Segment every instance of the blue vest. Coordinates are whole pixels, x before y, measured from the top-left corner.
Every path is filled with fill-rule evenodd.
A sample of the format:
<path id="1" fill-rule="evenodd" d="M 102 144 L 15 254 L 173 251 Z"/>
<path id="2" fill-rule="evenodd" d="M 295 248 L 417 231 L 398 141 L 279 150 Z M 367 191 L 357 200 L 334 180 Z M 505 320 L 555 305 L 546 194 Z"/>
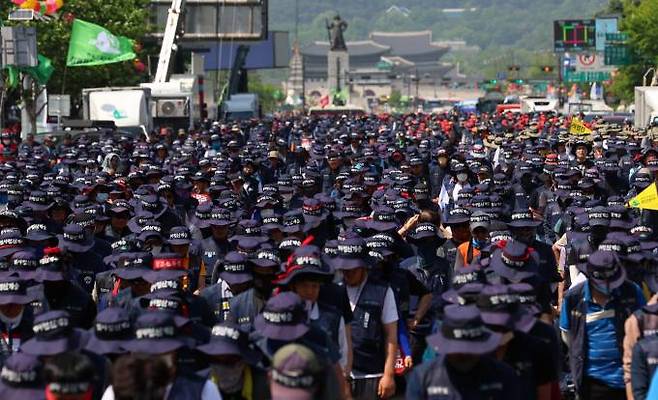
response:
<path id="1" fill-rule="evenodd" d="M 654 336 L 642 339 L 637 342 L 633 351 L 633 361 L 631 365 L 631 380 L 634 400 L 645 400 L 651 384 L 651 379 L 658 365 L 658 338 Z"/>
<path id="2" fill-rule="evenodd" d="M 256 291 L 252 288 L 232 298 L 230 301 L 229 321 L 230 320 L 238 324 L 240 329 L 244 332 L 249 333 L 253 331 L 253 325 L 255 317 L 260 313 L 264 306 L 265 302 L 256 296 Z"/>
<path id="3" fill-rule="evenodd" d="M 230 309 L 230 299 L 233 297 L 223 297 L 221 285 L 220 283 L 216 283 L 208 287 L 201 292 L 200 296 L 206 299 L 207 302 L 211 308 L 217 322 L 224 322 L 228 317 Z"/>
<path id="4" fill-rule="evenodd" d="M 212 236 L 202 240 L 201 245 L 201 252 L 202 259 L 206 267 L 206 284 L 212 284 L 216 282 L 213 279 L 212 281 L 215 264 L 218 259 L 222 257 L 229 251 L 228 244 L 224 246 L 219 246 L 216 242 Z"/>
<path id="5" fill-rule="evenodd" d="M 374 282 L 369 278 L 362 290 L 353 313 L 353 319 L 351 323 L 353 348 L 353 368 L 358 371 L 369 374 L 383 373 L 384 369 L 386 357 L 385 336 L 381 319 L 385 297 L 388 286 Z"/>
<path id="6" fill-rule="evenodd" d="M 311 320 L 311 324 L 317 327 L 329 336 L 337 347 L 339 343 L 339 334 L 341 315 L 339 311 L 330 305 L 319 304 L 318 302 L 319 316 L 318 320 Z"/>
<path id="7" fill-rule="evenodd" d="M 427 365 L 420 365 L 414 373 L 418 373 L 423 395 L 422 399 L 435 400 L 518 400 L 518 392 L 510 392 L 516 382 L 513 381 L 513 372 L 504 364 L 483 356 L 472 377 L 469 387 L 458 388 L 451 381 L 449 373 L 445 363 L 445 356 L 439 356 L 434 360 L 430 361 Z M 417 399 L 413 395 L 406 398 Z"/>
<path id="8" fill-rule="evenodd" d="M 166 400 L 200 400 L 206 380 L 206 379 L 202 377 L 191 375 L 182 375 L 176 377 L 169 394 Z"/>
<path id="9" fill-rule="evenodd" d="M 571 289 L 566 293 L 563 304 L 571 307 L 568 311 L 569 317 L 569 361 L 576 392 L 582 396 L 582 385 L 585 372 L 586 359 L 587 355 L 586 318 L 586 312 L 587 306 L 584 299 L 584 289 L 586 282 L 582 282 Z M 620 354 L 623 354 L 624 322 L 639 306 L 637 299 L 636 290 L 633 284 L 627 281 L 616 290 L 615 311 L 615 317 L 616 337 Z"/>
<path id="10" fill-rule="evenodd" d="M 655 336 L 658 336 L 658 304 L 652 304 L 650 305 L 646 305 L 634 313 L 636 317 L 640 334 L 640 338 Z"/>

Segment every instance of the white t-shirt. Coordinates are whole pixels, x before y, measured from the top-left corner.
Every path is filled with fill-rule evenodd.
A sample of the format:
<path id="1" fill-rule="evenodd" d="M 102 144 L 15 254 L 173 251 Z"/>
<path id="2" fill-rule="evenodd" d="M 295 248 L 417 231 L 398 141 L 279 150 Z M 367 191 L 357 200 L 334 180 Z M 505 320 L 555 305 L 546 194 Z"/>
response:
<path id="1" fill-rule="evenodd" d="M 382 309 L 381 320 L 382 324 L 388 324 L 399 321 L 398 312 L 392 288 L 388 287 L 385 296 L 384 303 Z M 355 287 L 347 286 L 346 287 L 351 309 L 354 311 L 359 299 L 361 292 L 367 281 L 368 277 L 365 278 L 361 285 Z"/>
<path id="2" fill-rule="evenodd" d="M 217 387 L 212 381 L 206 380 L 202 392 L 200 400 L 222 400 L 222 396 Z M 113 388 L 110 384 L 105 391 L 101 399 L 102 400 L 115 400 L 115 396 L 113 390 Z M 169 384 L 166 389 L 164 399 L 168 398 L 172 386 L 173 385 Z"/>

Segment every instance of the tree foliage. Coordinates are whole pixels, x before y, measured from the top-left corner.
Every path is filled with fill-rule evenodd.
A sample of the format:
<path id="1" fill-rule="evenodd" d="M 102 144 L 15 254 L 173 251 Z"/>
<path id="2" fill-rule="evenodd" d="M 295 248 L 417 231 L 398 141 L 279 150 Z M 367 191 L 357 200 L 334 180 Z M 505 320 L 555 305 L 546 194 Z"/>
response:
<path id="1" fill-rule="evenodd" d="M 623 17 L 620 24 L 620 30 L 628 34 L 629 38 L 629 45 L 635 55 L 634 64 L 621 67 L 611 86 L 612 92 L 619 98 L 627 102 L 632 102 L 634 95 L 634 87 L 642 84 L 642 78 L 647 69 L 658 65 L 658 0 L 612 0 L 609 7 L 621 11 Z"/>
<path id="2" fill-rule="evenodd" d="M 79 18 L 106 28 L 116 35 L 122 35 L 141 43 L 150 29 L 148 22 L 148 0 L 114 0 L 110 1 L 94 0 L 68 0 L 55 18 L 49 21 L 42 21 L 36 22 L 38 41 L 38 51 L 52 60 L 55 71 L 48 85 L 48 93 L 64 93 L 69 94 L 74 98 L 79 98 L 83 87 L 122 86 L 138 84 L 145 77 L 136 72 L 132 62 L 113 64 L 91 67 L 76 67 L 66 68 L 66 59 L 71 30 L 72 17 Z"/>
<path id="3" fill-rule="evenodd" d="M 277 98 L 280 94 L 280 87 L 269 83 L 264 82 L 258 74 L 253 73 L 249 75 L 248 86 L 248 92 L 258 94 L 260 104 L 263 112 L 266 113 L 273 112 L 276 108 L 278 102 Z"/>

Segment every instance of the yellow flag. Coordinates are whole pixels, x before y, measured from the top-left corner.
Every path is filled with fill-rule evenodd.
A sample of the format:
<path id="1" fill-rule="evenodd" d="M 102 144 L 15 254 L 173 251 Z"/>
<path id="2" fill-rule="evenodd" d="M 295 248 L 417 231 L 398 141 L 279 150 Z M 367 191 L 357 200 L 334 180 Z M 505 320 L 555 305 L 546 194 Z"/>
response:
<path id="1" fill-rule="evenodd" d="M 644 190 L 636 196 L 629 201 L 628 206 L 632 208 L 636 208 L 654 210 L 658 210 L 658 192 L 656 187 L 656 183 L 654 182 Z"/>
<path id="2" fill-rule="evenodd" d="M 570 131 L 569 129 L 570 134 L 577 135 L 587 135 L 592 133 L 592 130 L 586 127 L 583 123 L 583 122 L 576 118 L 573 118 L 570 125 Z"/>

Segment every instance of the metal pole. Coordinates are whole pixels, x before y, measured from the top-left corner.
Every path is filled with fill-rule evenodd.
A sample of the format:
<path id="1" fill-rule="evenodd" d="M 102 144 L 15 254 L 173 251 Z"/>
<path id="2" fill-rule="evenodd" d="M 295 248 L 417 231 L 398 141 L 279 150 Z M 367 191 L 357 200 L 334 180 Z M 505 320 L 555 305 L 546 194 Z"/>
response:
<path id="1" fill-rule="evenodd" d="M 298 35 L 299 15 L 299 0 L 295 0 L 295 23 L 294 27 L 295 31 L 295 40 L 297 43 L 299 39 Z"/>

